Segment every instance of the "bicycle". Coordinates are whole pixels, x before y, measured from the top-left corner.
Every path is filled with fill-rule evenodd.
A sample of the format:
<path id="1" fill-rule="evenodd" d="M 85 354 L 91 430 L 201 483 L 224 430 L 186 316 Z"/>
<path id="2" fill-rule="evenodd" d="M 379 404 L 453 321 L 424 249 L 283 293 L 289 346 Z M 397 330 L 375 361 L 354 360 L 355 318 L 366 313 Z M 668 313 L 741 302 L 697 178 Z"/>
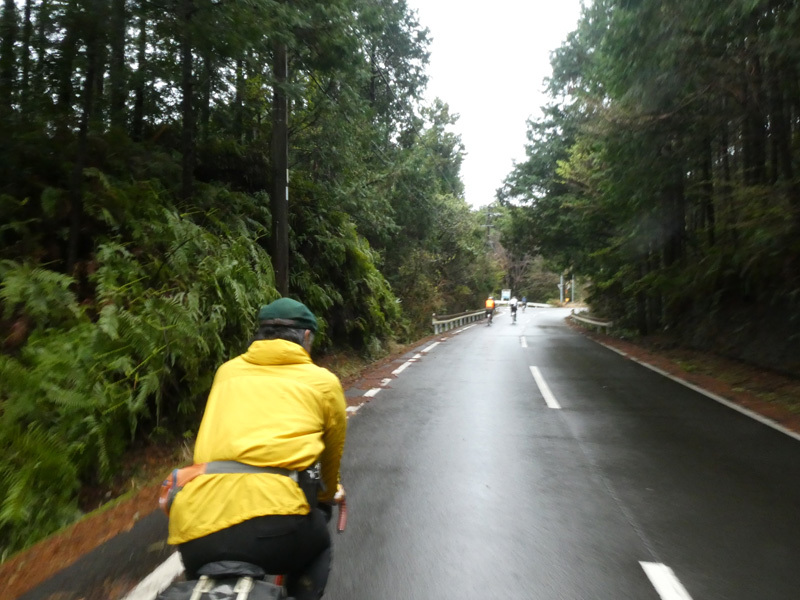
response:
<path id="1" fill-rule="evenodd" d="M 230 560 L 210 562 L 199 569 L 199 579 L 173 583 L 157 596 L 156 600 L 292 600 L 287 591 L 285 574 L 267 574 L 261 567 L 247 562 Z M 337 532 L 342 533 L 346 527 L 347 509 L 344 493 L 334 502 L 338 505 Z"/>

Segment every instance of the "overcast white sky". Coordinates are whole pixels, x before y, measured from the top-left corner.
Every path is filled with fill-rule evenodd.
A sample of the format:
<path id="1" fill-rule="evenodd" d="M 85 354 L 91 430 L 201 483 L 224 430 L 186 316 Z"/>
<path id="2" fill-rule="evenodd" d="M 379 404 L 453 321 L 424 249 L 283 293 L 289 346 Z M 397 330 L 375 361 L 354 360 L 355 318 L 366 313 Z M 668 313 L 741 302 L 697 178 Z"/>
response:
<path id="1" fill-rule="evenodd" d="M 428 92 L 429 99 L 439 96 L 460 118 L 455 130 L 461 137 L 467 153 L 462 169 L 466 201 L 475 208 L 493 202 L 495 193 L 513 167 L 513 161 L 521 162 L 525 159 L 526 122 L 529 117 L 537 118 L 547 99 L 543 93 L 543 80 L 551 74 L 549 56 L 576 27 L 580 14 L 581 0 L 406 0 L 409 8 L 417 11 L 421 24 L 429 29 L 432 37 Z"/>

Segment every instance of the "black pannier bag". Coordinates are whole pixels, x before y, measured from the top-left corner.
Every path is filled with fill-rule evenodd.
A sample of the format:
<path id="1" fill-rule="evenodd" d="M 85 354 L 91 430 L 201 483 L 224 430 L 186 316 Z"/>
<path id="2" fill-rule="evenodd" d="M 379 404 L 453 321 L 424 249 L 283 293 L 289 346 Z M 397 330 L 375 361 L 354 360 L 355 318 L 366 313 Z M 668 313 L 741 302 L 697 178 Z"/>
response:
<path id="1" fill-rule="evenodd" d="M 156 600 L 286 600 L 281 588 L 271 583 L 255 580 L 245 577 L 240 578 L 230 578 L 219 580 L 214 580 L 210 578 L 202 578 L 196 581 L 186 581 L 173 584 L 167 589 L 157 596 Z"/>
<path id="2" fill-rule="evenodd" d="M 236 561 L 220 561 L 203 566 L 199 571 L 200 579 L 173 583 L 172 585 L 157 596 L 156 600 L 288 600 L 282 587 L 262 579 L 265 575 L 264 571 L 258 566 Z"/>

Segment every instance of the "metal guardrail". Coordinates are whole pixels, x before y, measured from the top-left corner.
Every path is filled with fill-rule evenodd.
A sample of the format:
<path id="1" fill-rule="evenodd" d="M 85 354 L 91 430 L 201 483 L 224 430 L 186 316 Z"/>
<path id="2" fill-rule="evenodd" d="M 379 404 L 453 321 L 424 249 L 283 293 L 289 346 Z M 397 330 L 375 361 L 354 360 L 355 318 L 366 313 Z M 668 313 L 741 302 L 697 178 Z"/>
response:
<path id="1" fill-rule="evenodd" d="M 460 314 L 438 316 L 434 313 L 432 319 L 432 324 L 434 329 L 434 333 L 438 334 L 474 321 L 483 319 L 485 316 L 485 309 L 481 309 L 476 311 L 468 311 Z M 548 304 L 544 304 L 528 302 L 527 307 L 548 308 L 553 308 Z M 509 301 L 497 301 L 495 306 L 506 306 Z"/>
<path id="2" fill-rule="evenodd" d="M 610 328 L 613 327 L 613 321 L 604 321 L 597 319 L 589 317 L 582 317 L 575 313 L 574 308 L 569 316 L 575 320 L 596 328 L 598 329 L 605 329 L 606 334 Z"/>
<path id="3" fill-rule="evenodd" d="M 447 315 L 437 316 L 434 312 L 432 319 L 435 335 L 451 329 L 462 326 L 467 323 L 479 320 L 485 318 L 485 309 L 475 311 L 470 311 L 454 315 Z"/>

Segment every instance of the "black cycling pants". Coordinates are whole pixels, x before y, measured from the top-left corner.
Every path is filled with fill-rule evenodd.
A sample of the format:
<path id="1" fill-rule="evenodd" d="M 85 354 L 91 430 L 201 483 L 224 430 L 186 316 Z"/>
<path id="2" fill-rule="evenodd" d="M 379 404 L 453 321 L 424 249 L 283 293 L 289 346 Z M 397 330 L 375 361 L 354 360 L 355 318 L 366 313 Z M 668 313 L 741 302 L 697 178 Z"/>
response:
<path id="1" fill-rule="evenodd" d="M 328 577 L 331 561 L 331 540 L 326 520 L 321 510 L 316 509 L 307 515 L 273 515 L 254 518 L 202 537 L 180 544 L 178 548 L 189 579 L 197 579 L 197 569 L 210 562 L 224 560 L 238 560 L 258 565 L 269 574 L 287 574 L 287 587 L 290 595 L 298 600 L 316 600 L 322 597 Z"/>

